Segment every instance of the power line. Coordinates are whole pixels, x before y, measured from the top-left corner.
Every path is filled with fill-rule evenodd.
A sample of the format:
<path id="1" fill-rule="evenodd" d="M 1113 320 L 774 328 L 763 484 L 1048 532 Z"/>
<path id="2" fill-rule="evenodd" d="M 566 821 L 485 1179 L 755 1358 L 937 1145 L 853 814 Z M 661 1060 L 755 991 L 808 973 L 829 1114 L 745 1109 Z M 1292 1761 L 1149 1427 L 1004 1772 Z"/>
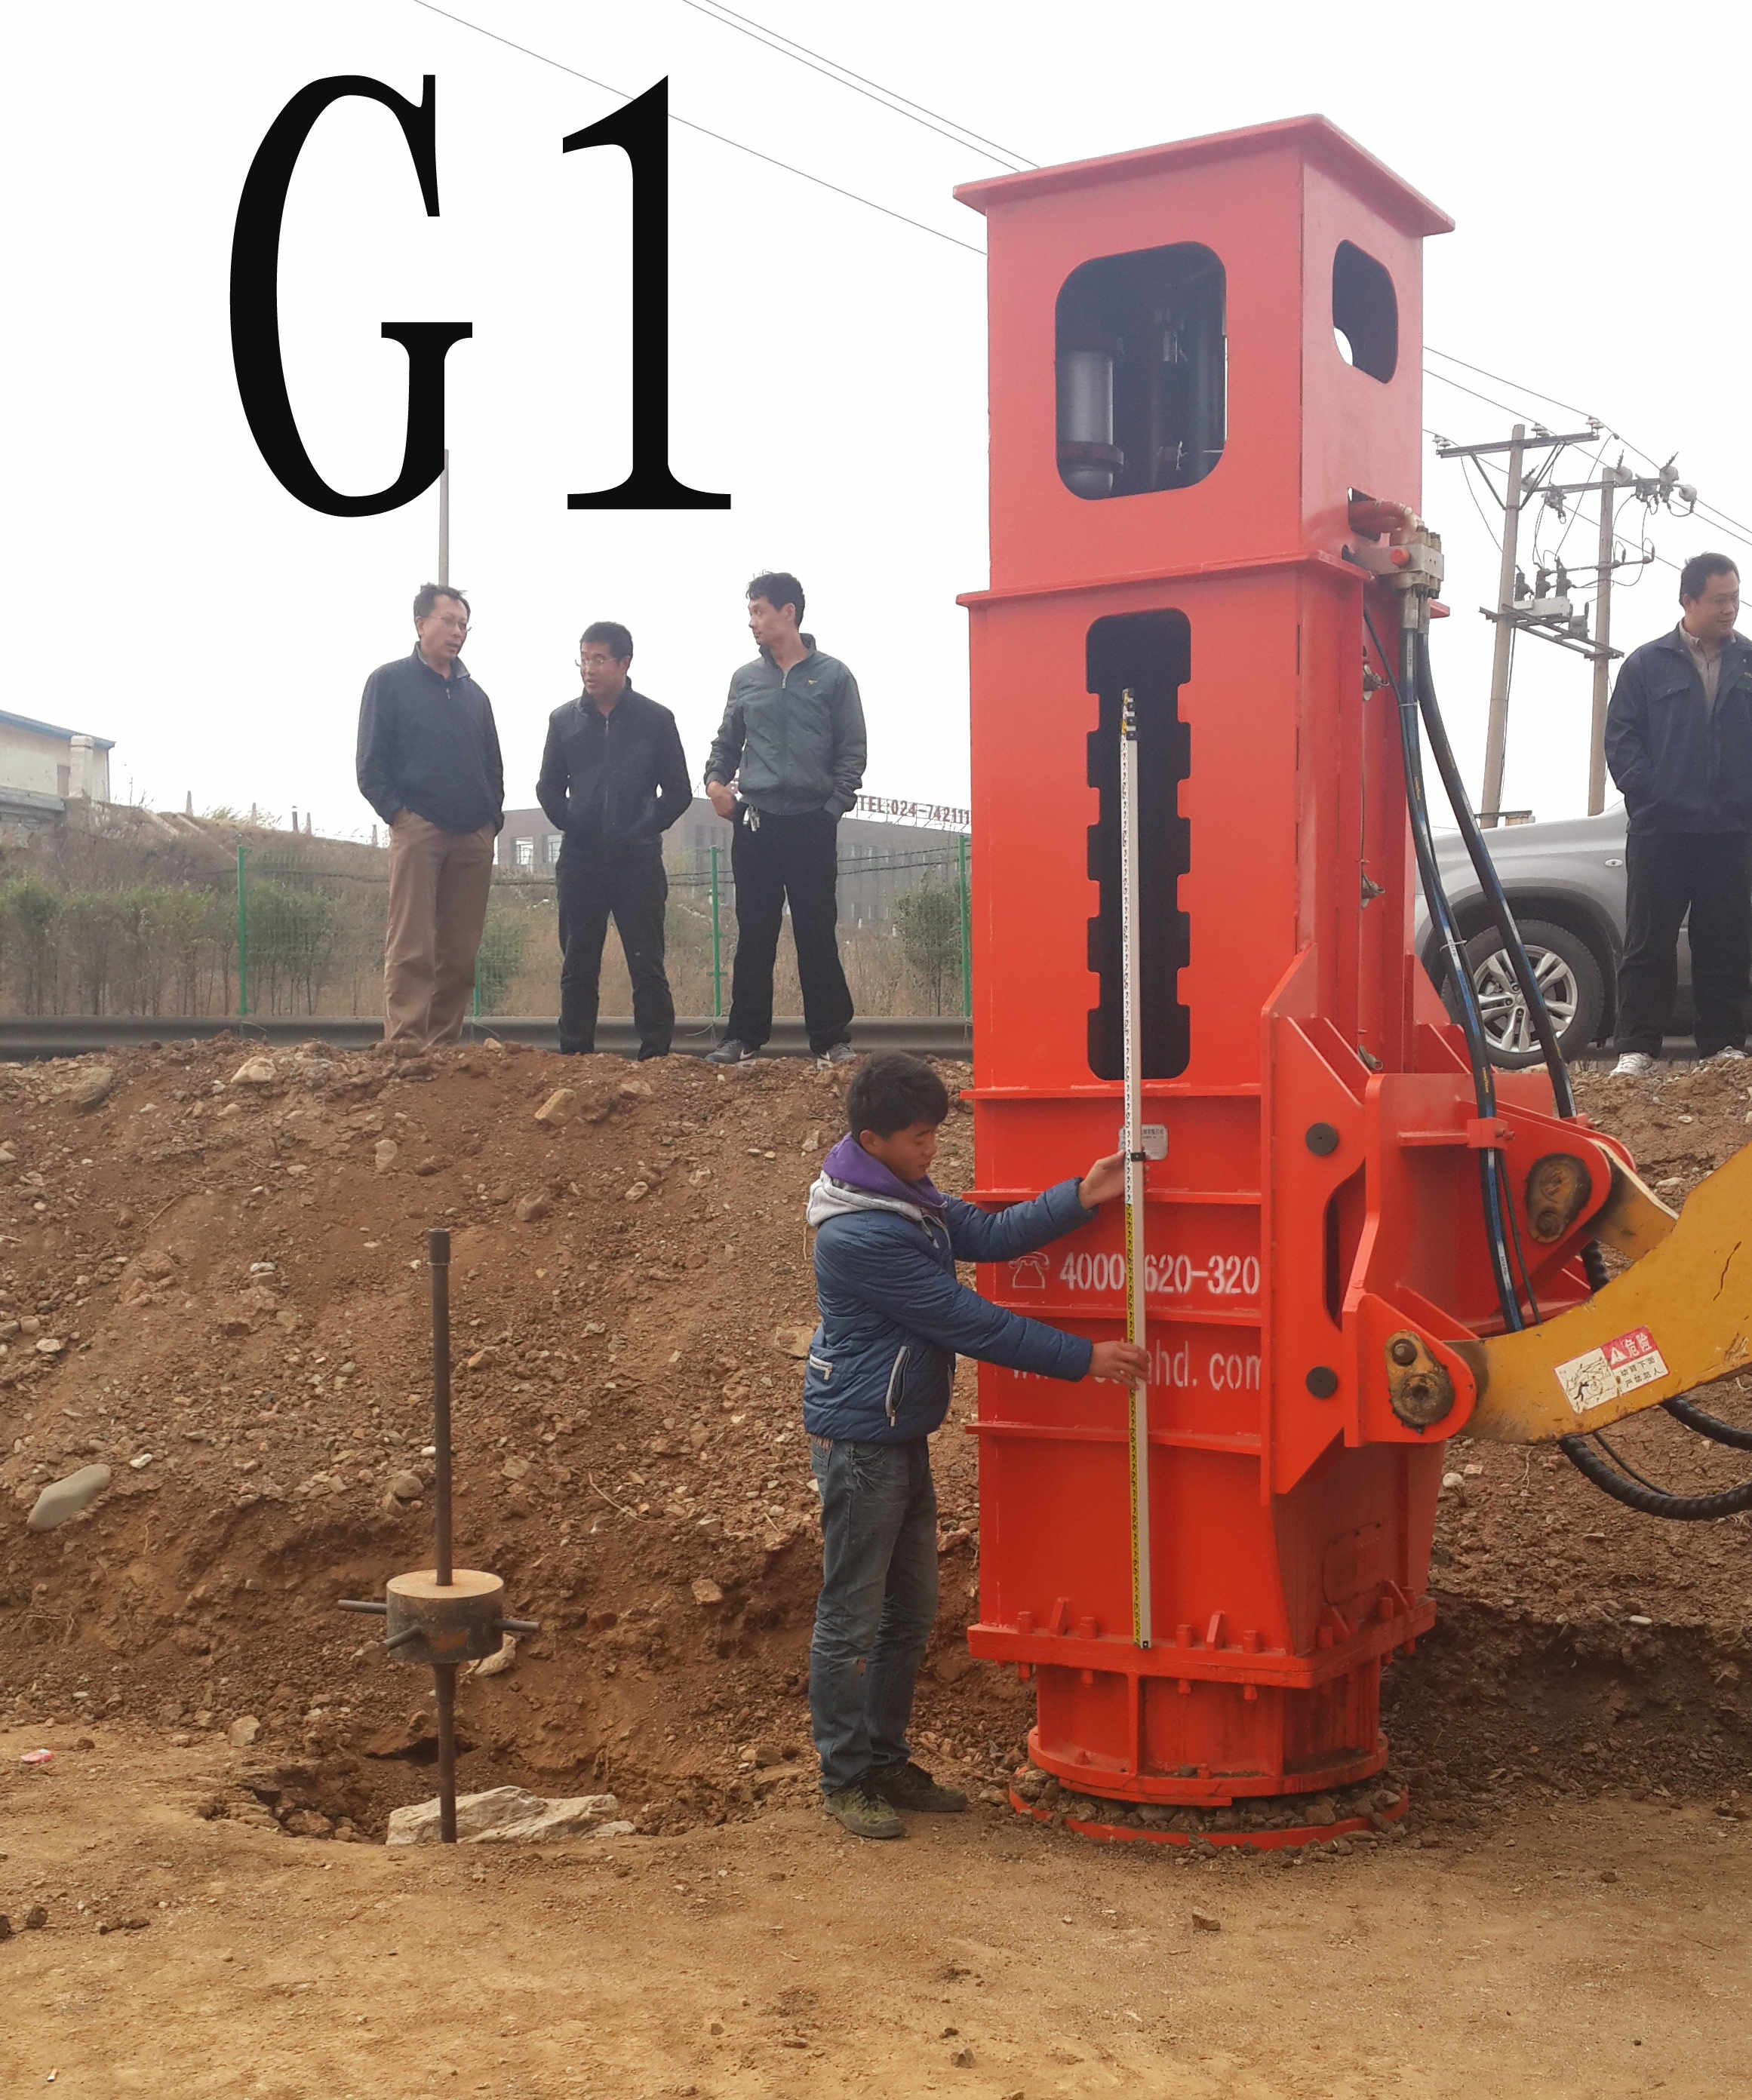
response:
<path id="1" fill-rule="evenodd" d="M 1035 168 L 1038 164 L 960 125 L 955 120 L 929 109 L 781 33 L 713 0 L 682 0 L 682 3 L 859 94 L 959 144 L 972 143 L 982 155 L 1016 172 Z"/>
<path id="2" fill-rule="evenodd" d="M 1511 390 L 1564 408 L 1566 412 L 1581 417 L 1586 421 L 1598 421 L 1587 410 L 1489 370 L 1427 343 L 1424 346 L 1427 353 L 1438 356 Z M 1498 402 L 1491 405 L 1502 406 Z"/>
<path id="3" fill-rule="evenodd" d="M 986 250 L 869 197 L 822 178 L 672 112 L 669 121 L 869 209 L 982 258 Z M 412 0 L 412 3 L 543 64 L 580 80 L 627 103 L 636 99 L 633 95 L 438 6 L 431 0 Z"/>
<path id="4" fill-rule="evenodd" d="M 682 0 L 683 3 L 831 77 L 902 117 L 947 136 L 934 112 L 761 24 L 722 5 L 722 0 Z M 669 121 L 765 164 L 984 259 L 986 249 L 855 191 L 785 161 L 670 110 Z M 412 4 L 628 103 L 636 99 L 631 93 L 435 4 L 435 0 L 412 0 Z M 1494 382 L 1598 422 L 1587 411 L 1428 344 L 1427 351 Z M 1425 376 L 1508 414 L 1538 424 L 1538 418 L 1425 365 Z M 991 158 L 1004 157 L 1030 170 L 1039 165 L 943 117 L 940 123 L 955 125 L 962 141 L 974 143 Z M 1705 513 L 1706 521 L 1752 547 L 1752 530 L 1699 503 L 1693 510 Z M 1616 439 L 1660 472 L 1653 455 L 1602 423 L 1608 439 Z M 1668 567 L 1678 567 L 1658 555 L 1652 556 Z"/>
<path id="5" fill-rule="evenodd" d="M 1427 377 L 1479 400 L 1520 420 L 1524 418 L 1538 429 L 1544 427 L 1539 419 L 1526 410 L 1485 395 L 1452 378 L 1446 374 L 1426 366 L 1423 369 Z"/>

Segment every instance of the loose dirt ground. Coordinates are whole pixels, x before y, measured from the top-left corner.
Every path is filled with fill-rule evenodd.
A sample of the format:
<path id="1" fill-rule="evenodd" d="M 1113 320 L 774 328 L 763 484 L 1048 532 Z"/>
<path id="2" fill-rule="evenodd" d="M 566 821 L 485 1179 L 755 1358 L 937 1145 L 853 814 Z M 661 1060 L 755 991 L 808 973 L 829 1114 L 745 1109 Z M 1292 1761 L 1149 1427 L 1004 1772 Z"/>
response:
<path id="1" fill-rule="evenodd" d="M 965 1656 L 979 1550 L 972 1438 L 938 1437 L 944 1603 L 920 1697 L 922 1754 L 977 1797 L 974 1814 L 878 1848 L 824 1829 L 813 1807 L 803 1685 L 819 1543 L 796 1404 L 797 1331 L 813 1320 L 801 1198 L 838 1127 L 842 1080 L 777 1061 L 732 1073 L 474 1049 L 407 1064 L 305 1049 L 259 1083 L 236 1077 L 251 1047 L 221 1041 L 0 1072 L 0 1904 L 17 1930 L 0 1948 L 0 2093 L 55 2085 L 104 2095 L 773 2093 L 1039 2094 L 1728 2093 L 1741 2089 L 1752 1738 L 1752 1525 L 1660 1525 L 1602 1499 L 1556 1455 L 1454 1441 L 1432 1569 L 1440 1627 L 1388 1680 L 1388 1724 L 1415 1802 L 1409 1836 L 1294 1868 L 1135 1857 L 1020 1824 L 991 1800 L 1023 1746 L 1026 1692 Z M 425 1228 L 453 1233 L 460 1542 L 542 1626 L 505 1674 L 461 1688 L 463 1785 L 617 1793 L 639 1834 L 523 1855 L 390 1854 L 376 1844 L 391 1807 L 430 1793 L 431 1707 L 423 1674 L 386 1665 L 370 1626 L 333 1608 L 426 1558 L 430 1534 Z M 1674 1202 L 1747 1136 L 1748 1088 L 1728 1070 L 1678 1070 L 1654 1090 L 1587 1077 L 1583 1102 Z M 1737 1477 L 1736 1463 L 1655 1414 L 1617 1440 L 1653 1476 L 1686 1488 Z M 100 1461 L 115 1480 L 86 1515 L 45 1536 L 22 1522 L 43 1483 Z M 973 1179 L 966 1117 L 947 1126 L 939 1180 Z M 1715 1388 L 1715 1411 L 1752 1423 L 1747 1394 Z M 576 1096 L 563 1123 L 534 1119 L 558 1085 Z"/>
<path id="2" fill-rule="evenodd" d="M 1607 1799 L 1493 1815 L 1487 1828 L 1287 1869 L 1099 1850 L 989 1810 L 923 1824 L 903 1844 L 864 1845 L 795 1807 L 720 1830 L 577 1843 L 536 1855 L 303 1843 L 196 1812 L 233 1760 L 101 1730 L 95 1748 L 24 1780 L 7 1737 L 0 1870 L 13 1899 L 45 1903 L 50 1922 L 0 1947 L 6 2003 L 0 2088 L 182 2100 L 398 2100 L 400 2095 L 706 2096 L 951 2094 L 1063 2100 L 1106 2093 L 1197 2100 L 1422 2100 L 1486 2093 L 1584 2100 L 1639 2093 L 1723 2097 L 1745 2091 L 1745 1921 L 1752 1901 L 1752 1835 L 1699 1807 Z"/>

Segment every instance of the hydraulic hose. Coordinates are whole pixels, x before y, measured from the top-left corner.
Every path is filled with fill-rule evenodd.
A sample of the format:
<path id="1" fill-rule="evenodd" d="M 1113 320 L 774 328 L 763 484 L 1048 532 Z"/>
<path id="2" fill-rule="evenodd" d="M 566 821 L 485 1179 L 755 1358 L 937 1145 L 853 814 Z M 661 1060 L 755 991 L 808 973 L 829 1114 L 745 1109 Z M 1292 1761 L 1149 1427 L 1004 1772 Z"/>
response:
<path id="1" fill-rule="evenodd" d="M 1680 1496 L 1641 1485 L 1617 1471 L 1583 1436 L 1571 1436 L 1558 1439 L 1559 1447 L 1587 1479 L 1608 1495 L 1639 1512 L 1677 1521 L 1704 1521 L 1728 1516 L 1752 1509 L 1752 1480 L 1710 1495 Z"/>
<path id="2" fill-rule="evenodd" d="M 1408 629 L 1419 709 L 1439 773 L 1544 1056 L 1560 1115 L 1573 1120 L 1577 1110 L 1569 1074 L 1525 946 L 1453 756 L 1435 690 L 1426 632 Z M 1710 1496 L 1678 1497 L 1624 1475 L 1579 1435 L 1559 1439 L 1559 1448 L 1595 1486 L 1634 1509 L 1675 1520 L 1701 1520 L 1752 1508 L 1752 1480 Z M 1720 1420 L 1681 1396 L 1662 1402 L 1665 1411 L 1696 1433 L 1728 1448 L 1752 1451 L 1752 1432 Z M 1591 1291 L 1599 1291 L 1609 1279 L 1599 1242 L 1590 1240 L 1582 1249 L 1582 1262 Z"/>
<path id="3" fill-rule="evenodd" d="M 1573 1087 L 1550 1015 L 1489 851 L 1485 845 L 1452 751 L 1434 687 L 1426 633 L 1414 633 L 1417 692 L 1425 733 L 1476 874 L 1499 933 L 1549 1071 L 1560 1115 L 1573 1119 L 1577 1113 Z"/>
<path id="4" fill-rule="evenodd" d="M 1481 1017 L 1436 858 L 1422 770 L 1415 681 L 1418 637 L 1415 627 L 1402 626 L 1401 663 L 1397 676 L 1366 605 L 1364 621 L 1397 704 L 1403 774 L 1416 863 L 1428 909 L 1446 954 L 1459 990 L 1461 1018 L 1478 1115 L 1484 1118 L 1495 1113 L 1494 1082 Z M 1498 1156 L 1489 1149 L 1479 1153 L 1481 1192 L 1493 1276 L 1505 1326 L 1512 1331 L 1525 1326 L 1507 1242 Z"/>

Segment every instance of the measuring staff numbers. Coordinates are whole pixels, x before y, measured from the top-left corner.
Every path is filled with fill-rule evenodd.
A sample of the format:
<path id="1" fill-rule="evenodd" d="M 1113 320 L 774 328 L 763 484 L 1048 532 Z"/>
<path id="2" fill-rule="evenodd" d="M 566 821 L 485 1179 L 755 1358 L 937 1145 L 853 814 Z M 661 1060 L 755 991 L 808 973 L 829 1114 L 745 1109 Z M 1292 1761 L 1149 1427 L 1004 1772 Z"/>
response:
<path id="1" fill-rule="evenodd" d="M 1146 1255 L 1143 1264 L 1146 1293 L 1161 1295 L 1186 1295 L 1195 1284 L 1203 1284 L 1213 1296 L 1257 1297 L 1260 1286 L 1260 1264 L 1256 1256 L 1216 1255 L 1197 1265 L 1188 1255 Z M 1125 1285 L 1125 1261 L 1123 1253 L 1095 1254 L 1083 1252 L 1065 1255 L 1057 1279 L 1068 1288 L 1086 1291 L 1122 1290 Z"/>

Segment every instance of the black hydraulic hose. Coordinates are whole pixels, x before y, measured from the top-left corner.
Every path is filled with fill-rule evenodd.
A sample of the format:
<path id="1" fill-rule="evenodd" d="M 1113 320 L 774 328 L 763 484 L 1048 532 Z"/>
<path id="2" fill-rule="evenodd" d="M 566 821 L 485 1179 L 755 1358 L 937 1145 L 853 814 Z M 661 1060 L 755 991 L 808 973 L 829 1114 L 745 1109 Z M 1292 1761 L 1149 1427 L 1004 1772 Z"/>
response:
<path id="1" fill-rule="evenodd" d="M 1476 874 L 1501 937 L 1550 1074 L 1560 1114 L 1571 1119 L 1577 1113 L 1573 1087 L 1551 1017 L 1494 863 L 1483 838 L 1448 738 L 1434 687 L 1427 633 L 1414 635 L 1417 691 L 1425 733 Z"/>
<path id="2" fill-rule="evenodd" d="M 1609 1496 L 1637 1511 L 1675 1521 L 1707 1521 L 1752 1510 L 1752 1480 L 1714 1493 L 1684 1497 L 1639 1485 L 1614 1469 L 1584 1436 L 1573 1436 L 1558 1439 L 1560 1449 L 1591 1483 Z"/>
<path id="3" fill-rule="evenodd" d="M 1726 1447 L 1752 1452 L 1752 1432 L 1728 1423 L 1699 1408 L 1682 1396 L 1675 1396 L 1662 1403 L 1664 1410 L 1697 1433 Z"/>
<path id="4" fill-rule="evenodd" d="M 1416 863 L 1430 917 L 1446 951 L 1459 992 L 1461 1017 L 1478 1114 L 1481 1118 L 1494 1114 L 1495 1104 L 1494 1075 L 1475 997 L 1436 858 L 1422 772 L 1415 684 L 1415 630 L 1401 629 L 1401 662 L 1397 677 L 1365 604 L 1364 622 L 1397 704 L 1403 774 Z M 1505 1326 L 1513 1331 L 1525 1326 L 1504 1230 L 1499 1158 L 1488 1148 L 1479 1154 L 1481 1184 L 1493 1276 Z"/>
<path id="5" fill-rule="evenodd" d="M 1448 739 L 1436 693 L 1426 633 L 1410 634 L 1419 702 L 1429 747 L 1544 1056 L 1560 1115 L 1574 1119 L 1577 1108 L 1569 1073 L 1516 923 L 1473 812 Z M 1752 1507 L 1752 1481 L 1715 1497 L 1674 1497 L 1646 1483 L 1627 1482 L 1578 1436 L 1559 1440 L 1560 1447 L 1595 1485 L 1634 1507 L 1683 1521 Z M 1696 1433 L 1729 1448 L 1752 1451 L 1752 1433 L 1721 1420 L 1680 1396 L 1661 1403 L 1666 1412 Z M 1600 1243 L 1590 1240 L 1582 1248 L 1582 1263 L 1591 1291 L 1598 1292 L 1609 1279 Z M 1727 1505 L 1717 1511 L 1706 1507 L 1725 1498 Z"/>

